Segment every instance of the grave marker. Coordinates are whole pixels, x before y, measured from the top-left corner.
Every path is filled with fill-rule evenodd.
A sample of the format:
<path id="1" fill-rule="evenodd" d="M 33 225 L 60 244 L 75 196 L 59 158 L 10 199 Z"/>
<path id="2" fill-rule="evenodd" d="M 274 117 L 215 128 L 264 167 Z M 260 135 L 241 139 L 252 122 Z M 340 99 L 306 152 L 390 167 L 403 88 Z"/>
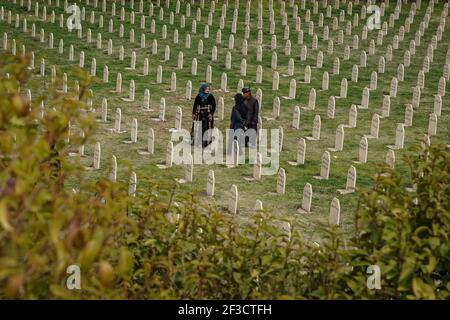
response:
<path id="1" fill-rule="evenodd" d="M 345 189 L 338 189 L 337 191 L 341 194 L 346 195 L 344 194 L 354 193 L 355 191 L 357 174 L 356 169 L 354 166 L 350 166 L 348 170 L 347 175 L 346 185 Z"/>
<path id="2" fill-rule="evenodd" d="M 324 180 L 328 180 L 329 176 L 330 166 L 331 160 L 330 153 L 327 151 L 325 151 L 322 156 L 320 174 L 320 176 L 314 176 L 315 179 Z"/>
<path id="3" fill-rule="evenodd" d="M 235 214 L 237 213 L 239 208 L 238 206 L 239 196 L 237 186 L 233 184 L 231 187 L 230 192 L 230 197 L 228 201 L 228 210 L 231 212 L 229 213 Z"/>
<path id="4" fill-rule="evenodd" d="M 301 207 L 298 211 L 300 213 L 310 213 L 311 211 L 311 204 L 313 195 L 311 183 L 306 183 L 303 190 L 303 195 Z"/>
<path id="5" fill-rule="evenodd" d="M 215 175 L 213 170 L 209 170 L 207 180 L 207 186 L 206 191 L 208 196 L 214 196 L 215 192 Z"/>
<path id="6" fill-rule="evenodd" d="M 329 223 L 329 224 L 333 226 L 334 225 L 339 226 L 340 222 L 340 205 L 339 198 L 338 200 L 335 196 L 332 201 L 330 206 Z"/>
<path id="7" fill-rule="evenodd" d="M 285 170 L 282 168 L 280 168 L 278 172 L 277 180 L 277 184 L 276 191 L 278 194 L 285 194 L 286 176 Z"/>

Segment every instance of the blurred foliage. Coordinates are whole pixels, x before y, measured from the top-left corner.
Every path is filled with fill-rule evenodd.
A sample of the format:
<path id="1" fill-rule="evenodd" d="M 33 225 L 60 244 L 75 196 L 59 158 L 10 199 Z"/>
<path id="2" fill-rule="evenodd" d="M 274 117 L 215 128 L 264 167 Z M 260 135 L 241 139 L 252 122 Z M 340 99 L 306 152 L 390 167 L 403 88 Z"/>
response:
<path id="1" fill-rule="evenodd" d="M 301 227 L 294 219 L 283 221 L 276 219 L 268 212 L 256 212 L 246 224 L 236 222 L 235 217 L 209 206 L 194 194 L 182 196 L 177 185 L 151 180 L 151 189 L 129 198 L 126 184 L 110 182 L 107 177 L 90 182 L 85 169 L 67 156 L 70 146 L 85 142 L 95 131 L 95 119 L 89 111 L 85 94 L 90 83 L 88 76 L 78 72 L 79 92 L 64 94 L 57 90 L 61 80 L 47 84 L 46 96 L 33 99 L 31 104 L 20 93 L 31 76 L 27 58 L 7 55 L 0 59 L 0 298 L 43 299 L 320 299 L 449 299 L 449 238 L 450 192 L 449 147 L 442 145 L 425 146 L 418 143 L 413 157 L 406 158 L 416 191 L 407 192 L 404 187 L 406 178 L 385 166 L 380 166 L 380 174 L 374 178 L 373 189 L 360 191 L 355 218 L 354 234 L 350 237 L 338 227 L 322 226 L 316 231 L 321 235 L 321 243 L 312 243 L 301 236 Z M 81 267 L 81 290 L 67 290 L 67 267 L 74 264 Z M 381 269 L 381 290 L 367 289 L 368 265 L 379 265 Z M 74 129 L 84 131 L 86 137 L 68 136 L 69 122 Z M 76 179 L 77 191 L 68 187 L 68 179 Z M 45 111 L 42 118 L 41 100 L 45 100 Z"/>

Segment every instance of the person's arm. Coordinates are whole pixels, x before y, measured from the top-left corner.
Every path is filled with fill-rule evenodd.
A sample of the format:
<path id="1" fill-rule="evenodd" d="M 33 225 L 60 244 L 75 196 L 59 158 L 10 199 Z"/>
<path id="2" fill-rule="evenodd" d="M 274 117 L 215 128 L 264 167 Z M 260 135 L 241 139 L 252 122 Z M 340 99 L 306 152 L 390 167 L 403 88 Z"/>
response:
<path id="1" fill-rule="evenodd" d="M 192 112 L 192 116 L 194 120 L 195 118 L 198 106 L 200 102 L 199 96 L 197 95 L 194 101 Z"/>
<path id="2" fill-rule="evenodd" d="M 210 94 L 209 98 L 211 106 L 211 113 L 214 114 L 216 110 L 216 101 L 215 97 L 211 94 Z"/>
<path id="3" fill-rule="evenodd" d="M 255 99 L 254 109 L 253 118 L 253 125 L 255 125 L 256 126 L 258 122 L 259 114 L 259 103 L 257 99 Z"/>
<path id="4" fill-rule="evenodd" d="M 245 123 L 245 119 L 243 118 L 241 114 L 236 107 L 233 107 L 233 111 L 237 120 L 243 124 Z"/>

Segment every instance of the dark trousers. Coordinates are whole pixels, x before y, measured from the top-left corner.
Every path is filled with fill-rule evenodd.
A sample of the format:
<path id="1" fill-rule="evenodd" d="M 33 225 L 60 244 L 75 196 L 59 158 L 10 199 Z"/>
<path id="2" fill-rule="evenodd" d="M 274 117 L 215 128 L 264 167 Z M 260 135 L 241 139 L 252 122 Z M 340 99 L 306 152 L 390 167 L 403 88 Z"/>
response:
<path id="1" fill-rule="evenodd" d="M 205 147 L 211 142 L 209 138 L 208 141 L 203 141 L 203 140 L 206 130 L 214 128 L 214 123 L 213 114 L 211 114 L 213 119 L 209 120 L 209 113 L 204 111 L 199 114 L 198 119 L 193 121 L 191 132 L 191 140 L 193 145 L 197 141 L 194 141 L 198 138 L 195 136 L 195 122 L 201 122 L 201 137 L 198 137 L 201 139 L 203 147 Z"/>
<path id="2" fill-rule="evenodd" d="M 252 129 L 254 129 L 257 135 L 257 124 L 255 125 L 248 125 L 247 130 Z M 245 138 L 245 147 L 248 147 L 249 145 L 249 138 L 247 135 Z M 253 145 L 252 147 L 254 147 Z"/>

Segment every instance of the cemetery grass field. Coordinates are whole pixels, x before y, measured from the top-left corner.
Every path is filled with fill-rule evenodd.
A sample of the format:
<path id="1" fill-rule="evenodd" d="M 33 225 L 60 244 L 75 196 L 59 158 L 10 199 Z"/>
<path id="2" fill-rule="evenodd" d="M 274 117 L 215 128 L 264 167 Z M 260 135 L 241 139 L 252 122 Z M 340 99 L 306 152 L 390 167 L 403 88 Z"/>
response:
<path id="1" fill-rule="evenodd" d="M 379 139 L 370 139 L 367 164 L 355 164 L 360 138 L 370 132 L 371 120 L 374 113 L 381 114 L 383 95 L 388 94 L 392 77 L 397 76 L 397 69 L 426 12 L 426 0 L 417 12 L 410 31 L 393 51 L 393 61 L 386 61 L 385 74 L 378 74 L 378 88 L 370 93 L 369 109 L 358 109 L 357 128 L 345 128 L 344 151 L 332 152 L 329 180 L 314 180 L 313 176 L 319 175 L 322 153 L 334 145 L 336 128 L 341 124 L 347 124 L 351 105 L 360 105 L 363 88 L 369 86 L 371 71 L 377 71 L 380 56 L 386 54 L 386 48 L 405 21 L 411 4 L 405 4 L 394 27 L 390 28 L 373 56 L 368 54 L 370 40 L 377 38 L 378 30 L 368 31 L 368 40 L 361 40 L 361 33 L 366 20 L 360 19 L 359 26 L 353 26 L 352 35 L 345 35 L 345 22 L 339 22 L 339 28 L 344 30 L 344 45 L 337 44 L 337 31 L 331 29 L 332 19 L 325 16 L 324 25 L 330 25 L 330 39 L 334 39 L 334 53 L 327 55 L 327 41 L 322 40 L 322 28 L 318 26 L 318 15 L 310 15 L 319 39 L 318 48 L 324 52 L 324 60 L 322 69 L 315 68 L 317 51 L 311 49 L 312 36 L 308 35 L 308 24 L 304 21 L 305 11 L 299 9 L 308 55 L 306 61 L 300 61 L 300 47 L 289 1 L 285 1 L 292 46 L 291 56 L 284 55 L 284 31 L 278 1 L 274 1 L 277 43 L 278 67 L 280 78 L 279 91 L 272 90 L 271 41 L 268 11 L 264 13 L 262 62 L 256 62 L 258 1 L 252 2 L 251 27 L 247 56 L 242 55 L 241 49 L 244 38 L 245 1 L 241 1 L 234 50 L 227 49 L 233 15 L 233 0 L 229 5 L 216 62 L 211 61 L 211 51 L 216 42 L 221 6 L 217 5 L 208 39 L 204 38 L 203 33 L 209 10 L 207 0 L 195 33 L 191 32 L 192 21 L 196 15 L 198 4 L 193 5 L 184 29 L 180 27 L 180 15 L 175 15 L 173 25 L 169 23 L 169 12 L 175 10 L 175 1 L 171 1 L 170 10 L 164 9 L 164 21 L 159 20 L 159 8 L 155 7 L 153 16 L 146 19 L 146 48 L 140 48 L 140 14 L 136 14 L 136 20 L 133 26 L 129 19 L 131 9 L 127 1 L 125 22 L 120 22 L 120 5 L 117 6 L 113 33 L 108 33 L 108 23 L 111 16 L 110 3 L 107 13 L 101 13 L 101 6 L 96 9 L 92 5 L 79 4 L 86 8 L 86 18 L 83 24 L 83 38 L 79 39 L 76 32 L 59 27 L 59 14 L 63 13 L 62 6 L 48 8 L 48 15 L 55 9 L 56 19 L 54 24 L 41 18 L 12 2 L 2 2 L 3 8 L 27 17 L 29 31 L 25 33 L 5 21 L 0 21 L 0 34 L 7 32 L 10 41 L 15 38 L 19 49 L 23 43 L 27 50 L 35 53 L 35 73 L 29 85 L 34 97 L 45 95 L 51 66 L 56 64 L 59 76 L 67 72 L 70 88 L 73 84 L 81 50 L 85 52 L 85 70 L 89 71 L 92 57 L 97 59 L 97 75 L 92 86 L 96 116 L 100 119 L 102 98 L 108 98 L 108 123 L 99 122 L 96 134 L 86 144 L 85 156 L 80 159 L 83 165 L 91 164 L 95 142 L 100 142 L 102 149 L 102 161 L 100 170 L 90 172 L 89 178 L 93 180 L 109 174 L 109 160 L 114 154 L 118 161 L 118 181 L 128 182 L 129 176 L 128 165 L 132 166 L 138 178 L 137 193 L 150 192 L 152 182 L 146 181 L 146 177 L 166 183 L 185 176 L 182 165 L 162 170 L 155 165 L 165 161 L 165 150 L 170 137 L 169 129 L 174 127 L 176 107 L 181 106 L 183 110 L 182 128 L 190 130 L 192 104 L 200 84 L 205 81 L 206 67 L 212 65 L 212 91 L 217 100 L 223 96 L 225 103 L 225 116 L 223 120 L 216 119 L 215 125 L 223 131 L 229 127 L 229 118 L 239 79 L 243 79 L 245 86 L 252 86 L 254 96 L 258 88 L 262 90 L 261 116 L 263 128 L 284 127 L 283 151 L 280 156 L 280 166 L 286 170 L 286 194 L 276 195 L 277 175 L 265 176 L 258 182 L 247 182 L 244 177 L 252 175 L 253 164 L 246 164 L 230 170 L 223 165 L 194 165 L 194 181 L 180 186 L 178 193 L 195 193 L 201 198 L 226 212 L 230 186 L 235 183 L 239 190 L 239 214 L 235 217 L 244 221 L 253 211 L 255 200 L 260 198 L 264 207 L 276 215 L 289 217 L 305 223 L 307 233 L 313 235 L 315 224 L 328 221 L 331 200 L 337 196 L 341 205 L 341 224 L 344 229 L 352 228 L 356 199 L 356 195 L 340 195 L 336 190 L 345 187 L 347 171 L 350 165 L 355 165 L 357 172 L 356 188 L 361 189 L 371 187 L 371 177 L 378 172 L 377 164 L 385 162 L 387 145 L 394 144 L 396 124 L 404 122 L 405 104 L 411 103 L 414 87 L 432 36 L 436 31 L 444 4 L 442 0 L 436 4 L 427 30 L 411 59 L 411 66 L 405 69 L 404 81 L 399 81 L 397 97 L 391 99 L 390 116 L 380 120 Z M 450 34 L 445 31 L 434 52 L 434 60 L 425 76 L 425 87 L 421 94 L 420 107 L 414 110 L 413 126 L 405 128 L 405 149 L 395 151 L 397 169 L 406 174 L 408 168 L 401 160 L 410 146 L 427 133 L 429 116 L 433 111 L 433 102 L 443 70 L 450 41 Z M 322 116 L 321 141 L 306 141 L 306 164 L 292 167 L 287 162 L 296 160 L 298 139 L 311 135 L 315 114 Z M 437 134 L 431 137 L 431 143 L 449 143 L 450 101 L 448 94 L 442 98 L 442 114 L 438 119 Z M 301 110 L 299 131 L 291 127 L 294 106 L 306 107 L 311 87 L 317 90 L 315 111 Z M 333 95 L 339 97 L 341 78 L 348 79 L 348 94 L 346 99 L 336 98 L 335 119 L 327 119 L 328 98 Z M 313 187 L 312 213 L 300 215 L 297 211 L 301 204 L 303 188 L 308 181 Z M 146 148 L 148 128 L 155 129 L 155 154 L 150 156 L 139 155 L 137 151 Z M 357 83 L 351 81 L 352 66 L 359 63 L 361 49 L 367 52 L 367 67 L 359 69 L 359 78 Z M 211 199 L 204 193 L 209 169 L 215 170 L 216 195 Z M 360 36 L 359 50 L 352 50 L 348 62 L 343 59 L 345 43 L 351 45 L 354 34 Z M 138 119 L 138 142 L 134 144 L 122 143 L 129 138 L 132 118 Z M 121 108 L 123 134 L 113 133 L 115 108 Z M 268 121 L 263 117 L 272 117 L 272 104 L 277 95 L 281 101 L 280 119 Z M 166 121 L 162 123 L 150 120 L 158 117 L 160 97 L 166 99 Z M 130 79 L 136 82 L 135 102 L 125 102 L 120 99 L 127 97 Z M 293 77 L 297 81 L 296 99 L 288 100 L 289 82 Z M 145 88 L 150 90 L 150 107 L 154 110 L 146 113 L 142 107 Z M 110 92 L 115 88 L 117 72 L 123 75 L 123 89 L 121 94 Z M 327 70 L 330 75 L 329 90 L 322 91 L 322 73 Z M 228 77 L 228 93 L 220 90 L 221 76 L 224 71 Z M 311 83 L 303 84 L 305 68 L 308 64 L 312 67 Z M 41 58 L 46 60 L 46 77 L 44 81 L 38 74 Z M 171 73 L 176 71 L 177 87 L 176 92 L 169 92 Z M 395 1 L 391 1 L 381 21 L 389 21 L 389 15 L 394 12 Z M 340 58 L 340 75 L 333 75 L 333 60 L 336 56 Z M 156 84 L 156 67 L 162 64 L 163 78 L 162 84 Z M 186 82 L 192 80 L 192 101 L 185 98 Z M 141 76 L 144 58 L 149 58 L 149 76 Z M 225 57 L 228 50 L 232 55 L 232 70 L 225 69 Z M 294 77 L 286 76 L 290 57 L 295 63 Z M 247 76 L 240 76 L 240 65 L 243 58 L 247 58 Z M 136 70 L 129 70 L 131 51 L 136 51 Z M 198 76 L 191 75 L 192 58 L 198 59 Z M 255 81 L 257 65 L 263 68 L 262 84 Z M 178 54 L 181 50 L 184 55 L 184 69 L 177 69 Z M 102 75 L 105 64 L 109 67 L 109 83 L 103 83 Z M 113 40 L 113 55 L 106 54 L 107 40 Z M 54 36 L 54 49 L 48 49 L 48 36 L 52 32 Z M 102 32 L 102 49 L 96 49 L 96 36 Z M 158 54 L 152 55 L 152 39 L 158 40 Z M 70 43 L 75 47 L 74 61 L 68 60 Z M 164 62 L 164 50 L 166 45 L 170 46 L 170 60 Z M 39 30 L 45 28 L 45 43 L 39 43 Z M 185 36 L 189 32 L 191 36 L 191 48 L 185 48 Z M 64 54 L 58 54 L 58 42 L 64 38 Z M 121 62 L 119 58 L 119 45 L 124 45 L 125 57 Z M 203 40 L 204 51 L 201 56 L 197 51 L 199 39 Z M 176 27 L 179 33 L 179 43 L 174 45 L 173 34 Z M 150 33 L 151 18 L 156 20 L 156 33 Z M 98 18 L 100 14 L 104 15 L 104 27 L 99 29 Z M 167 38 L 162 40 L 161 31 L 165 23 L 167 27 Z M 95 10 L 95 24 L 89 22 L 90 10 Z M 86 34 L 89 27 L 92 33 L 92 43 L 87 43 Z M 131 27 L 135 33 L 135 43 L 131 44 L 129 38 Z M 353 13 L 360 13 L 362 2 L 353 6 Z M 119 24 L 124 24 L 124 38 L 119 38 Z M 31 37 L 31 24 L 36 24 L 36 37 Z M 333 9 L 333 17 L 339 17 L 338 11 Z M 312 5 L 307 1 L 307 9 L 312 10 Z M 319 12 L 326 12 L 319 3 Z M 342 4 L 340 9 L 347 10 L 347 5 Z M 186 8 L 182 4 L 180 12 L 184 13 Z M 143 10 L 148 14 L 147 4 Z"/>

